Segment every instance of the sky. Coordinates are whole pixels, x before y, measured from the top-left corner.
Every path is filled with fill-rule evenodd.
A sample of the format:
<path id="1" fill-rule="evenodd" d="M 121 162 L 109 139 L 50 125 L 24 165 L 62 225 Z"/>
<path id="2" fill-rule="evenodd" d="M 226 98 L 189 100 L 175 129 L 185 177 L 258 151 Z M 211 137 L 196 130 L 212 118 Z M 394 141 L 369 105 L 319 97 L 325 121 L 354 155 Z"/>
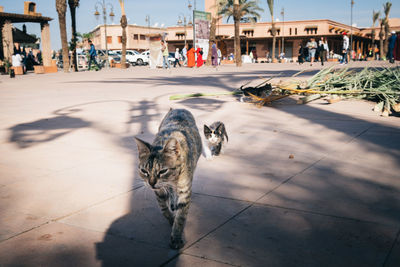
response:
<path id="1" fill-rule="evenodd" d="M 285 21 L 296 20 L 321 19 L 329 19 L 346 24 L 350 25 L 351 9 L 351 0 L 321 0 L 317 1 L 313 0 L 275 0 L 274 7 L 274 13 L 276 18 L 282 20 L 281 11 L 283 7 L 285 11 Z M 146 25 L 145 17 L 149 14 L 152 27 L 158 22 L 158 26 L 172 26 L 177 24 L 179 15 L 189 15 L 188 5 L 189 0 L 124 0 L 126 13 L 129 24 Z M 370 27 L 372 23 L 372 10 L 380 10 L 383 14 L 383 4 L 389 0 L 354 0 L 353 17 L 353 24 L 358 27 Z M 86 33 L 91 31 L 98 25 L 103 23 L 102 17 L 98 22 L 94 15 L 96 3 L 102 2 L 103 0 L 80 0 L 80 6 L 77 10 L 77 31 L 81 33 Z M 52 49 L 59 49 L 61 46 L 59 31 L 58 17 L 55 6 L 55 0 L 31 0 L 37 4 L 37 12 L 42 13 L 41 15 L 53 18 L 50 25 L 52 45 Z M 23 13 L 24 0 L 0 0 L 0 6 L 3 6 L 5 12 L 16 13 Z M 114 23 L 119 24 L 121 13 L 119 2 L 118 0 L 104 0 L 108 5 L 108 9 L 112 4 L 115 15 Z M 270 21 L 270 16 L 266 0 L 259 0 L 259 4 L 264 10 L 261 15 L 260 21 Z M 400 0 L 392 0 L 392 5 L 390 17 L 400 18 Z M 33 33 L 40 37 L 40 24 L 30 23 L 26 24 L 28 33 Z M 71 38 L 70 30 L 71 26 L 69 9 L 67 12 L 67 22 L 68 38 Z M 204 0 L 196 0 L 196 6 L 198 10 L 204 10 Z M 16 27 L 22 30 L 22 24 L 16 23 Z M 193 6 L 195 0 L 190 0 Z M 234 23 L 231 19 L 228 23 Z"/>

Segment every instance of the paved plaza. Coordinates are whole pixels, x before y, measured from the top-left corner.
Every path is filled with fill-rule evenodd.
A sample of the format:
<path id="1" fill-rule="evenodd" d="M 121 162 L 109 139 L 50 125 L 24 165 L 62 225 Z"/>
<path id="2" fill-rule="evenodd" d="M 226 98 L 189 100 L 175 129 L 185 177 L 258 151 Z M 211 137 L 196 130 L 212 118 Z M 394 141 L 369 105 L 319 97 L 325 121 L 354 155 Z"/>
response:
<path id="1" fill-rule="evenodd" d="M 242 103 L 234 96 L 203 97 L 170 101 L 169 97 L 176 94 L 229 92 L 250 81 L 254 84 L 261 82 L 260 78 L 275 77 L 273 81 L 309 78 L 320 69 L 319 64 L 301 66 L 293 64 L 249 64 L 240 68 L 230 65 L 218 68 L 151 70 L 146 67 L 132 67 L 126 70 L 106 69 L 97 72 L 59 73 L 42 75 L 30 74 L 11 79 L 0 75 L 0 266 L 294 266 L 299 267 L 342 266 L 372 266 L 399 267 L 400 260 L 400 117 L 382 117 L 372 111 L 373 103 L 359 100 L 351 100 L 330 104 L 321 99 L 305 105 L 296 105 L 296 97 L 287 98 L 261 108 L 249 103 Z M 203 125 L 219 120 L 225 123 L 230 138 L 224 154 L 210 161 L 201 156 L 194 176 L 192 201 L 185 230 L 186 246 L 179 251 L 168 248 L 170 227 L 158 208 L 153 192 L 144 186 L 136 170 L 138 156 L 134 136 L 151 142 L 156 134 L 159 123 L 170 107 L 187 109 L 192 112 L 202 133 Z M 357 70 L 367 65 L 380 66 L 386 63 L 354 62 L 348 66 Z M 301 70 L 308 70 L 294 79 L 289 77 Z"/>

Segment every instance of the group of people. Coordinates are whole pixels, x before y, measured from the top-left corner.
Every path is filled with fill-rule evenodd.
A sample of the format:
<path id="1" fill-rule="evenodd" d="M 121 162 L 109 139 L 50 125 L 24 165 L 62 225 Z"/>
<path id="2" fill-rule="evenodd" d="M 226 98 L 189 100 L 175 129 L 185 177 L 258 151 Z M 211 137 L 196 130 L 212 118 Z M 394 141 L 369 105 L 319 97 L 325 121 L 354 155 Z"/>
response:
<path id="1" fill-rule="evenodd" d="M 205 61 L 203 58 L 204 53 L 203 48 L 199 47 L 195 48 L 188 44 L 187 43 L 181 51 L 177 47 L 174 56 L 174 67 L 179 64 L 179 67 L 186 66 L 190 68 L 197 67 L 197 68 L 202 67 Z M 216 67 L 216 66 L 220 65 L 221 59 L 221 51 L 217 48 L 216 43 L 213 43 L 211 49 L 211 54 L 212 66 Z M 166 41 L 161 41 L 161 50 L 163 58 L 163 68 L 171 68 L 171 65 L 168 59 L 169 55 L 168 45 Z M 183 65 L 180 64 L 181 60 Z"/>
<path id="2" fill-rule="evenodd" d="M 325 62 L 327 61 L 327 57 L 329 53 L 329 47 L 327 41 L 325 37 L 321 37 L 319 41 L 318 42 L 314 39 L 316 38 L 311 38 L 309 42 L 304 46 L 301 44 L 299 49 L 299 53 L 298 60 L 299 64 L 303 64 L 306 61 L 310 61 L 310 65 L 312 66 L 312 65 L 318 58 L 321 63 L 321 65 L 324 65 L 324 60 Z"/>
<path id="3" fill-rule="evenodd" d="M 299 54 L 298 59 L 299 64 L 303 64 L 305 61 L 309 61 L 311 66 L 315 61 L 319 60 L 323 66 L 326 61 L 329 54 L 329 49 L 328 44 L 325 37 L 321 37 L 318 43 L 314 38 L 310 38 L 310 40 L 304 47 L 301 43 L 299 50 Z M 379 59 L 379 49 L 376 45 L 374 48 L 369 48 L 368 52 L 364 55 L 359 51 L 350 51 L 350 42 L 346 32 L 342 32 L 343 37 L 341 47 L 341 55 L 340 64 L 343 65 L 348 64 L 349 58 L 353 60 L 367 60 L 368 57 L 372 58 L 375 51 L 376 59 Z M 396 52 L 396 48 L 397 46 L 399 51 L 398 53 L 400 58 L 400 43 L 398 39 L 399 38 L 394 31 L 390 35 L 388 42 L 388 48 L 387 59 L 392 63 L 394 63 Z M 399 45 L 396 46 L 397 42 Z M 332 55 L 334 53 L 331 51 Z"/>
<path id="4" fill-rule="evenodd" d="M 33 66 L 36 65 L 40 65 L 42 62 L 42 58 L 40 50 L 34 55 L 32 48 L 28 48 L 22 47 L 24 48 L 18 47 L 18 48 L 14 46 L 14 51 L 11 59 L 12 61 L 11 63 L 13 67 L 22 67 L 25 74 L 27 70 L 34 70 Z"/>

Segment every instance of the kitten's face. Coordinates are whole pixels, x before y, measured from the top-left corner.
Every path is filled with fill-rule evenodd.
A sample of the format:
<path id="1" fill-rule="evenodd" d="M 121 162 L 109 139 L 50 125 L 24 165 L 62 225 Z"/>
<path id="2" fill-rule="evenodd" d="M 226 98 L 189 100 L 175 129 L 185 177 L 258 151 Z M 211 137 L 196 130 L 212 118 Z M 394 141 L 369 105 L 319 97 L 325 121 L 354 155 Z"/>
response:
<path id="1" fill-rule="evenodd" d="M 138 171 L 141 177 L 146 183 L 149 186 L 154 190 L 159 189 L 172 183 L 178 178 L 181 164 L 180 155 L 180 145 L 176 139 L 172 138 L 168 141 L 164 147 L 153 147 L 149 144 L 141 140 L 136 138 L 136 142 L 138 146 L 139 154 L 139 160 Z"/>
<path id="2" fill-rule="evenodd" d="M 220 131 L 219 127 L 216 129 L 211 129 L 213 128 L 206 126 L 208 125 L 204 125 L 204 133 L 207 140 L 212 144 L 217 144 L 221 142 L 222 140 L 222 134 Z"/>

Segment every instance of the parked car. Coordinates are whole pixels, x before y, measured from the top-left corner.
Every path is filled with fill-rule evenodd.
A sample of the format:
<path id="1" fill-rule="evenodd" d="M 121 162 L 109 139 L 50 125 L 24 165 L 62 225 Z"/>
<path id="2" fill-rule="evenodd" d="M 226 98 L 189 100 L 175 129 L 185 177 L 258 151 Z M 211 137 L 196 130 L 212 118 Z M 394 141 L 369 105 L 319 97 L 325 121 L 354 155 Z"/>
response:
<path id="1" fill-rule="evenodd" d="M 144 65 L 148 64 L 149 60 L 148 56 L 147 56 L 142 53 L 142 54 L 134 50 L 127 50 L 126 57 L 128 62 L 134 66 L 135 65 Z"/>
<path id="2" fill-rule="evenodd" d="M 171 52 L 170 52 L 168 56 L 168 62 L 169 60 L 170 64 L 174 64 L 174 63 L 176 59 L 175 58 L 175 53 Z"/>

